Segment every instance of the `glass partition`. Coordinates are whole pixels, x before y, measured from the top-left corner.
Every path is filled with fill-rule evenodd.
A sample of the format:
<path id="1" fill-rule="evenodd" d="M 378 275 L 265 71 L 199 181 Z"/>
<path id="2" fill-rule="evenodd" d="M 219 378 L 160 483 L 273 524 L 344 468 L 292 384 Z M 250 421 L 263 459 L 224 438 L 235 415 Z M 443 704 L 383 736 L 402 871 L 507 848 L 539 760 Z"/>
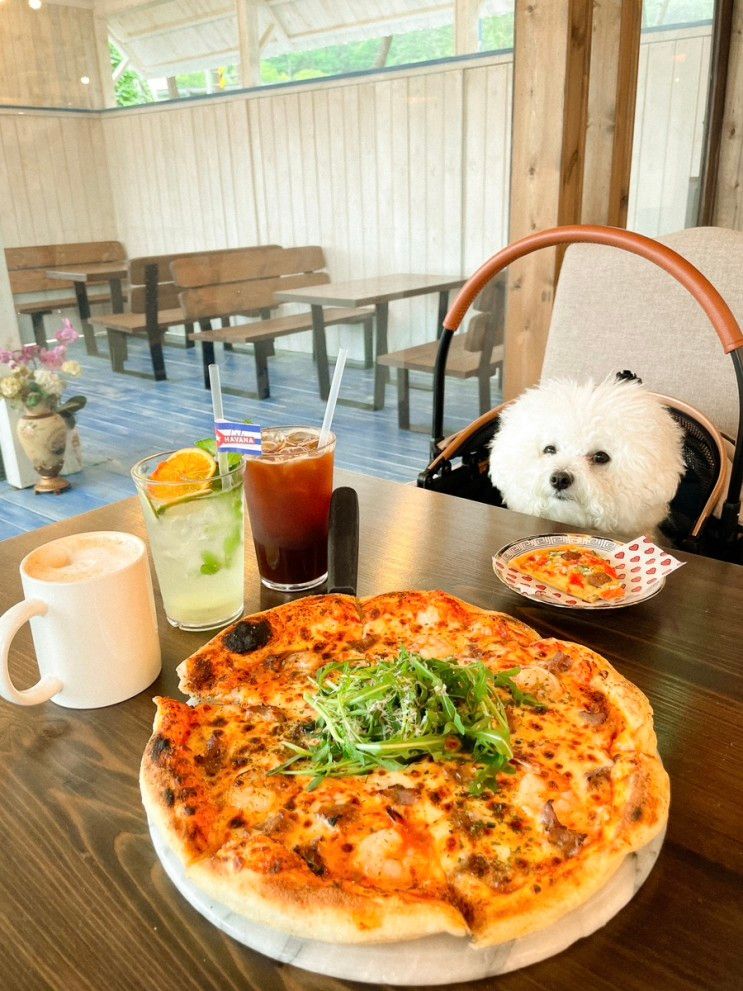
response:
<path id="1" fill-rule="evenodd" d="M 699 205 L 700 179 L 710 78 L 710 60 L 715 0 L 645 0 L 643 7 L 643 27 L 641 43 L 627 228 L 655 236 L 696 225 Z"/>

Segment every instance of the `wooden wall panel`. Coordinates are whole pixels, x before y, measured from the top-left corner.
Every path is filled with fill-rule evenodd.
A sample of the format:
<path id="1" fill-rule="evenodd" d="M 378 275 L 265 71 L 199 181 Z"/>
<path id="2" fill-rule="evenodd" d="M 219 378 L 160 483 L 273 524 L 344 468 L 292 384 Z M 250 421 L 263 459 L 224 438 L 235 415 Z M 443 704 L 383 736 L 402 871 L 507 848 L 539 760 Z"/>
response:
<path id="1" fill-rule="evenodd" d="M 258 238 L 252 179 L 250 137 L 244 101 L 213 103 L 152 112 L 116 114 L 102 120 L 117 225 L 130 256 L 256 244 Z"/>
<path id="2" fill-rule="evenodd" d="M 47 2 L 38 10 L 31 10 L 26 0 L 2 0 L 0 11 L 0 104 L 84 109 L 102 107 L 104 102 L 93 10 Z M 90 81 L 86 86 L 81 81 L 82 77 L 88 77 Z"/>
<path id="3" fill-rule="evenodd" d="M 117 239 L 117 227 L 114 216 L 107 161 L 102 143 L 102 121 L 97 116 L 0 111 L 0 229 L 5 246 L 21 246 L 48 243 Z"/>
<path id="4" fill-rule="evenodd" d="M 726 95 L 720 151 L 714 222 L 718 225 L 743 230 L 743 0 L 736 0 L 734 9 Z"/>

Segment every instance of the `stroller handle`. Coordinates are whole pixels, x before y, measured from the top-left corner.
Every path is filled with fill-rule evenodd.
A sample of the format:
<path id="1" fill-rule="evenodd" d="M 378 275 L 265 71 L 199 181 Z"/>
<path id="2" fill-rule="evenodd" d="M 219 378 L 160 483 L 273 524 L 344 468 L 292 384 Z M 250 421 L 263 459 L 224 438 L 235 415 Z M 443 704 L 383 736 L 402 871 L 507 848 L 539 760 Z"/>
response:
<path id="1" fill-rule="evenodd" d="M 698 302 L 709 318 L 716 331 L 726 354 L 743 347 L 743 334 L 733 313 L 716 288 L 699 270 L 679 254 L 668 247 L 648 237 L 619 228 L 585 225 L 572 225 L 549 229 L 528 235 L 497 252 L 472 275 L 458 293 L 443 322 L 444 330 L 453 332 L 457 330 L 476 295 L 497 274 L 514 261 L 539 249 L 570 243 L 593 243 L 616 247 L 644 258 L 666 271 L 682 285 Z"/>

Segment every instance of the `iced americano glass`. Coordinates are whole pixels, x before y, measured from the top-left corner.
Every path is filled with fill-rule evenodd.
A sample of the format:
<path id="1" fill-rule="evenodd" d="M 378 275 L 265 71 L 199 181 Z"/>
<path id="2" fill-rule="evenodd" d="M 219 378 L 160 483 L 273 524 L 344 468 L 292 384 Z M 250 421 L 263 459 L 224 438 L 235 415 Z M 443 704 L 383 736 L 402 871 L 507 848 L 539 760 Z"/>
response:
<path id="1" fill-rule="evenodd" d="M 282 591 L 297 591 L 323 584 L 328 574 L 327 550 L 329 515 L 333 484 L 335 435 L 330 433 L 320 446 L 320 429 L 293 426 L 262 429 L 262 455 L 246 459 L 245 484 L 247 503 L 260 576 L 265 586 Z"/>
<path id="2" fill-rule="evenodd" d="M 173 463 L 176 456 L 184 452 L 166 452 L 145 459 L 133 467 L 132 473 L 141 503 L 166 616 L 171 625 L 188 630 L 205 630 L 225 625 L 239 617 L 244 609 L 244 505 L 243 486 L 244 464 L 242 459 L 225 473 L 220 473 L 215 461 L 211 477 L 189 478 L 187 463 L 177 479 L 162 480 L 163 475 L 173 475 L 173 471 L 163 471 L 163 462 Z M 193 474 L 203 474 L 203 465 L 195 463 Z"/>

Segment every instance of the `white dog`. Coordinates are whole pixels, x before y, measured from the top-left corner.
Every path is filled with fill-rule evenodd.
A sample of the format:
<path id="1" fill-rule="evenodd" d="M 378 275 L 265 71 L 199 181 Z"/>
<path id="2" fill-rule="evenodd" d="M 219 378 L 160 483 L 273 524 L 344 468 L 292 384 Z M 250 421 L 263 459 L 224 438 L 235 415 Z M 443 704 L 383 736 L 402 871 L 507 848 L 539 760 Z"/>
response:
<path id="1" fill-rule="evenodd" d="M 682 430 L 658 400 L 630 373 L 622 372 L 597 384 L 554 379 L 528 391 L 503 411 L 490 453 L 490 478 L 511 510 L 629 538 L 654 531 L 668 514 L 669 505 L 684 471 Z"/>

